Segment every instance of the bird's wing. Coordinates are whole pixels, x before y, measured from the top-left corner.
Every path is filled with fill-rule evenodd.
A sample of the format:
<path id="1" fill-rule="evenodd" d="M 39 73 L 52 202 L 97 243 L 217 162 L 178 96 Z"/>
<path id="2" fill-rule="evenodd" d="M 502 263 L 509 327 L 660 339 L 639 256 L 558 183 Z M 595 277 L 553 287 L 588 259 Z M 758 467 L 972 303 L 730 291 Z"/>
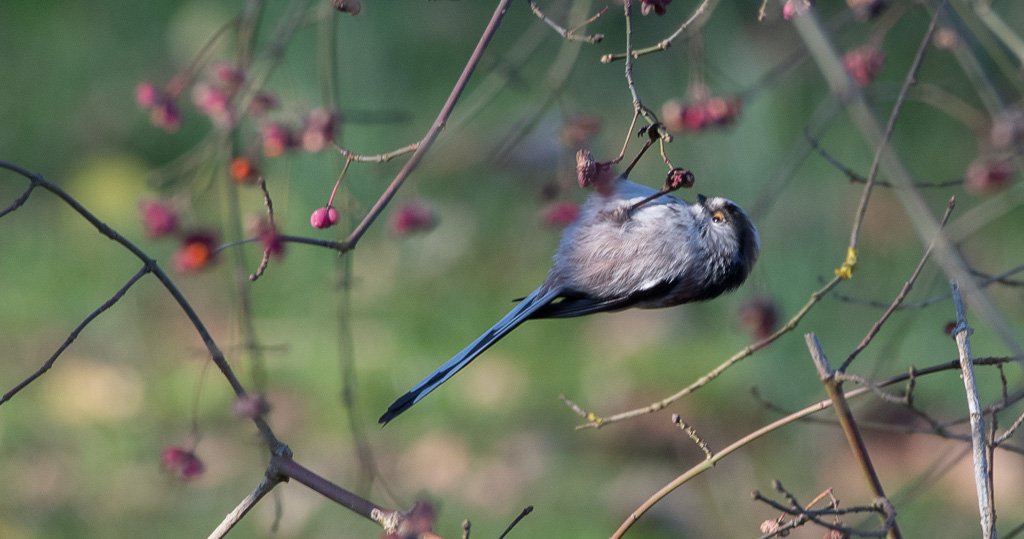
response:
<path id="1" fill-rule="evenodd" d="M 561 294 L 558 290 L 541 287 L 530 294 L 491 328 L 465 348 L 425 378 L 404 395 L 396 400 L 379 419 L 379 424 L 385 424 L 393 419 L 420 400 L 463 368 L 479 355 L 526 320 L 533 317 L 534 313 L 548 305 Z"/>
<path id="2" fill-rule="evenodd" d="M 531 317 L 536 319 L 545 318 L 565 318 L 581 316 L 595 313 L 616 311 L 638 306 L 641 307 L 649 300 L 663 296 L 678 284 L 676 280 L 660 282 L 652 286 L 629 295 L 606 298 L 598 298 L 581 295 L 575 296 L 570 293 L 565 293 L 562 301 L 550 302 L 536 310 Z"/>

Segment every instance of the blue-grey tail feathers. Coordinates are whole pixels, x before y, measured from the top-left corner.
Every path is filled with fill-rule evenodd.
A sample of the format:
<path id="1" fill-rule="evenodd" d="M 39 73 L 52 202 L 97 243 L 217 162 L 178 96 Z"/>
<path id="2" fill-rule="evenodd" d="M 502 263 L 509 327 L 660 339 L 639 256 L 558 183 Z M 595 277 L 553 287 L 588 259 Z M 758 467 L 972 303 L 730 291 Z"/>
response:
<path id="1" fill-rule="evenodd" d="M 380 418 L 378 422 L 383 425 L 387 423 L 409 408 L 450 378 L 488 348 L 530 317 L 533 313 L 549 304 L 560 295 L 558 290 L 543 290 L 542 286 L 526 297 L 521 302 L 490 329 L 420 382 L 404 395 L 396 400 Z"/>

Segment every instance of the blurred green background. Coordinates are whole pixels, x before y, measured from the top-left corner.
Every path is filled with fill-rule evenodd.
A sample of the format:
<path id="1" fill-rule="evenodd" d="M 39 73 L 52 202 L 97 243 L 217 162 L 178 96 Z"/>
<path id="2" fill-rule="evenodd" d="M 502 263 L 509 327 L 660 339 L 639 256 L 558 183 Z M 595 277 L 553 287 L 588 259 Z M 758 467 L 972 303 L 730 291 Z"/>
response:
<path id="1" fill-rule="evenodd" d="M 589 411 L 605 416 L 654 402 L 691 383 L 753 340 L 738 313 L 755 300 L 769 300 L 785 322 L 842 263 L 861 187 L 818 155 L 805 156 L 804 128 L 821 131 L 821 145 L 853 171 L 866 175 L 873 154 L 843 111 L 820 121 L 829 90 L 777 5 L 757 23 L 758 2 L 721 2 L 710 17 L 699 49 L 681 41 L 634 64 L 639 95 L 656 112 L 702 78 L 715 96 L 743 95 L 743 112 L 734 126 L 678 136 L 666 149 L 673 163 L 695 172 L 695 193 L 726 196 L 751 211 L 762 237 L 762 255 L 748 283 L 736 292 L 705 304 L 525 324 L 438 391 L 383 430 L 374 421 L 392 400 L 488 327 L 544 278 L 560 231 L 543 223 L 543 209 L 554 200 L 583 200 L 574 178 L 574 148 L 560 144 L 560 134 L 575 117 L 598 117 L 603 127 L 588 144 L 600 160 L 615 157 L 633 113 L 621 62 L 602 64 L 599 56 L 623 50 L 621 5 L 615 4 L 585 31 L 607 35 L 598 46 L 564 42 L 518 1 L 509 12 L 446 129 L 394 202 L 426 200 L 440 221 L 429 233 L 398 237 L 388 228 L 388 210 L 353 251 L 340 259 L 333 251 L 292 243 L 247 290 L 267 380 L 245 350 L 238 276 L 254 272 L 261 254 L 253 243 L 223 254 L 217 267 L 198 275 L 173 275 L 248 387 L 264 382 L 274 430 L 308 468 L 387 507 L 407 508 L 420 497 L 435 502 L 439 534 L 458 538 L 464 518 L 472 520 L 474 537 L 496 537 L 527 504 L 535 507 L 511 537 L 607 537 L 645 499 L 704 456 L 668 418 L 678 412 L 716 450 L 780 416 L 749 393 L 791 411 L 826 398 L 804 345 L 803 332 L 817 332 L 834 364 L 846 357 L 881 314 L 881 309 L 827 296 L 796 329 L 668 410 L 597 430 L 574 430 L 581 421 L 558 398 L 563 394 Z M 47 374 L 0 409 L 0 537 L 193 537 L 206 535 L 261 479 L 267 457 L 250 423 L 233 415 L 231 390 L 211 364 L 194 329 L 158 282 L 148 276 L 84 331 Z M 162 86 L 193 59 L 210 36 L 243 8 L 239 1 L 95 2 L 6 2 L 0 9 L 0 158 L 45 175 L 169 269 L 174 240 L 148 241 L 139 220 L 139 200 L 174 196 L 187 227 L 212 227 L 225 236 L 265 210 L 258 188 L 238 192 L 243 223 L 232 225 L 219 136 L 182 93 L 183 126 L 172 135 L 152 126 L 134 101 L 135 84 L 145 79 Z M 337 142 L 353 152 L 374 156 L 420 139 L 447 96 L 492 12 L 491 2 L 403 1 L 365 4 L 359 16 L 336 15 L 337 98 L 345 118 Z M 6 391 L 39 367 L 74 327 L 139 269 L 140 262 L 41 189 L 20 209 L 0 219 L 0 387 Z M 829 423 L 799 423 L 757 441 L 667 497 L 638 522 L 628 537 L 757 537 L 760 522 L 778 515 L 748 496 L 777 478 L 804 503 L 829 487 L 846 506 L 871 502 L 840 431 Z M 866 397 L 857 402 L 858 419 L 896 428 L 865 428 L 870 449 L 907 537 L 976 537 L 978 517 L 967 444 L 899 429 L 924 424 L 903 408 Z M 347 222 L 360 220 L 404 162 L 354 163 L 343 181 L 343 226 L 318 232 L 308 226 L 309 213 L 326 202 L 344 159 L 328 151 L 261 161 L 282 233 L 342 240 Z M 954 195 L 961 251 L 974 268 L 993 275 L 1021 264 L 1024 189 L 1017 174 L 999 195 L 976 194 L 958 186 L 920 191 L 937 216 Z M 859 271 L 836 291 L 852 298 L 890 302 L 924 251 L 892 191 L 876 187 L 861 233 Z M 940 108 L 912 98 L 905 106 L 892 143 L 918 182 L 960 179 L 979 154 L 979 134 Z M 954 311 L 949 299 L 897 313 L 851 370 L 877 380 L 956 358 L 956 347 L 942 331 Z M 231 536 L 370 537 L 380 528 L 290 483 L 262 502 Z M 321 69 L 327 25 L 312 20 L 292 36 L 266 84 L 285 105 L 271 116 L 295 124 L 304 111 L 321 106 L 330 77 Z M 880 119 L 886 118 L 932 13 L 916 4 L 898 2 L 883 44 L 885 67 L 867 94 Z M 932 49 L 918 79 L 943 90 L 989 121 L 976 87 L 950 50 Z M 1001 531 L 1024 522 L 1024 457 L 997 451 L 995 494 Z M 942 422 L 966 416 L 962 384 L 952 371 L 918 381 L 916 404 Z M 160 469 L 160 448 L 188 444 L 195 423 L 204 475 L 181 483 Z M 819 3 L 840 50 L 863 45 L 884 22 L 851 22 L 843 5 Z M 676 0 L 666 16 L 635 16 L 637 46 L 651 45 L 673 31 L 697 4 Z M 1019 287 L 996 286 L 989 295 L 1019 339 L 1024 327 L 1024 295 Z M 1021 76 L 982 56 L 978 66 L 1007 104 L 1020 101 Z M 269 2 L 260 20 L 256 51 L 262 51 L 293 4 Z M 908 301 L 916 302 L 948 292 L 947 279 L 930 263 Z M 974 355 L 1007 356 L 1007 346 L 974 318 Z M 665 167 L 652 153 L 632 173 L 633 180 L 659 188 Z M 28 186 L 24 178 L 0 172 L 0 206 L 8 206 Z M 1024 4 L 997 1 L 997 14 L 1013 28 L 1024 28 Z M 341 403 L 346 357 L 354 365 L 355 408 L 351 417 Z M 999 374 L 979 368 L 983 405 L 1000 398 Z M 970 36 L 983 30 L 959 1 L 953 4 L 970 24 L 944 26 Z M 233 36 L 213 47 L 212 60 L 232 58 Z M 566 65 L 573 67 L 561 92 L 553 96 L 551 82 Z M 1011 394 L 1021 390 L 1020 368 L 1005 368 Z M 564 22 L 568 6 L 546 1 L 540 6 Z M 238 139 L 252 141 L 258 124 L 248 121 Z M 1022 412 L 1018 404 L 999 419 L 1004 427 Z M 358 457 L 357 440 L 370 449 L 372 464 Z M 851 517 L 846 524 L 875 526 L 876 519 Z M 808 528 L 792 537 L 820 537 L 823 530 Z"/>

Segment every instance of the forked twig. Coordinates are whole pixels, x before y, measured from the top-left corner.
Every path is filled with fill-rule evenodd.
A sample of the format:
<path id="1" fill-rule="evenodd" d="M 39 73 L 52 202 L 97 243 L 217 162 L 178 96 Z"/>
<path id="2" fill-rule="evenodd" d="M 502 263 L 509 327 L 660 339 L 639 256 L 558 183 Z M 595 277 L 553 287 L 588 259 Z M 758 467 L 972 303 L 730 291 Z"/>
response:
<path id="1" fill-rule="evenodd" d="M 604 38 L 604 34 L 583 35 L 579 35 L 574 32 L 594 21 L 607 11 L 607 6 L 599 12 L 574 28 L 570 29 L 563 28 L 545 15 L 540 9 L 534 0 L 529 0 L 530 9 L 537 17 L 553 29 L 566 40 L 581 41 L 592 44 L 600 43 Z"/>

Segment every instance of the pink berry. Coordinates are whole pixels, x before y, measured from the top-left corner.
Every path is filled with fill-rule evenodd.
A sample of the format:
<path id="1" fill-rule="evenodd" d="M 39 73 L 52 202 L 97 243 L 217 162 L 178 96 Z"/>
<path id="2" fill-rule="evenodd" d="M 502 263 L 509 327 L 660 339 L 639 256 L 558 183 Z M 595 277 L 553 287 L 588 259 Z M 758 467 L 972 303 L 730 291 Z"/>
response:
<path id="1" fill-rule="evenodd" d="M 169 203 L 145 200 L 147 201 L 141 201 L 139 205 L 145 232 L 148 238 L 154 239 L 172 234 L 177 231 L 178 225 L 178 218 L 176 213 Z"/>
<path id="2" fill-rule="evenodd" d="M 419 201 L 411 201 L 403 204 L 398 208 L 397 212 L 392 215 L 391 222 L 392 231 L 398 236 L 404 236 L 412 233 L 430 230 L 437 224 L 437 216 L 431 208 L 424 203 Z"/>
<path id="3" fill-rule="evenodd" d="M 337 210 L 331 206 L 319 208 L 312 213 L 310 220 L 312 226 L 317 229 L 322 229 L 330 227 L 338 223 L 339 217 Z"/>
<path id="4" fill-rule="evenodd" d="M 154 106 L 160 97 L 160 92 L 151 82 L 143 81 L 136 86 L 136 100 L 140 107 L 148 109 Z"/>

